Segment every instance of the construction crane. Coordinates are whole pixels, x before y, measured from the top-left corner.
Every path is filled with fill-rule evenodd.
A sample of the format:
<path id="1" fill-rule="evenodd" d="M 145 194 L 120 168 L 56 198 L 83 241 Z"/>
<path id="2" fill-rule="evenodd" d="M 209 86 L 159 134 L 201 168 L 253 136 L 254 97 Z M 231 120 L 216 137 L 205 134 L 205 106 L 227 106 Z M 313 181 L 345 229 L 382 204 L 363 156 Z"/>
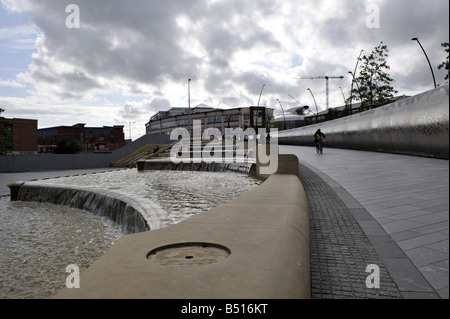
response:
<path id="1" fill-rule="evenodd" d="M 326 105 L 327 111 L 329 108 L 329 79 L 344 79 L 344 76 L 312 76 L 314 77 L 310 77 L 298 78 L 301 79 L 307 79 L 311 80 L 318 79 L 325 79 L 326 81 Z"/>

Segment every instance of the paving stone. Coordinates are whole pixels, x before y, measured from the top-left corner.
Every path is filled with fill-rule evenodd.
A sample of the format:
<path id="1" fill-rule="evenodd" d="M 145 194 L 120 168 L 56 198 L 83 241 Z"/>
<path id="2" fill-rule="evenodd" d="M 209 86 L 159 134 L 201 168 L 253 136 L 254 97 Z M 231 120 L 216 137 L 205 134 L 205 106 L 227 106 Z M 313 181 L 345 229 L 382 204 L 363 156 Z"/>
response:
<path id="1" fill-rule="evenodd" d="M 354 209 L 357 203 L 347 198 L 353 207 L 348 208 L 327 183 L 314 172 L 300 163 L 299 176 L 303 184 L 308 198 L 310 213 L 311 284 L 311 298 L 316 299 L 397 299 L 402 298 L 401 293 L 366 235 L 349 209 Z M 370 275 L 366 271 L 366 266 L 374 263 L 380 267 L 381 289 L 370 289 L 366 287 L 366 278 Z M 376 229 L 377 227 L 369 223 L 366 225 Z M 361 209 L 360 205 L 355 209 Z M 360 210 L 358 214 L 364 214 Z"/>

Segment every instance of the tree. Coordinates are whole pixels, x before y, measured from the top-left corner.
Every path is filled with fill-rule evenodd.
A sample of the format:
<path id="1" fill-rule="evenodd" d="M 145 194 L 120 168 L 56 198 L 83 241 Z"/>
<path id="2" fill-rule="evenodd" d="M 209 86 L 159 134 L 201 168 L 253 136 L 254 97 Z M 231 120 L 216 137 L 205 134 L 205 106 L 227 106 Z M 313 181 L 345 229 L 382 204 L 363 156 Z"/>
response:
<path id="1" fill-rule="evenodd" d="M 357 82 L 357 89 L 353 89 L 350 99 L 360 99 L 362 104 L 362 109 L 368 109 L 384 105 L 390 102 L 395 93 L 399 93 L 390 84 L 394 81 L 386 71 L 390 69 L 390 67 L 387 63 L 388 51 L 387 45 L 382 42 L 368 56 L 364 55 L 360 60 L 364 63 L 360 67 L 359 77 L 354 80 Z"/>
<path id="2" fill-rule="evenodd" d="M 443 68 L 448 71 L 445 77 L 445 80 L 448 80 L 449 78 L 449 43 L 447 42 L 441 43 L 441 45 L 443 48 L 447 48 L 445 50 L 447 53 L 447 57 L 446 61 L 442 62 L 438 67 L 439 70 Z"/>
<path id="3" fill-rule="evenodd" d="M 5 118 L 0 116 L 0 156 L 5 156 L 10 152 L 13 150 L 13 146 L 14 144 L 13 139 L 14 135 L 13 128 L 13 123 Z M 0 114 L 6 110 L 0 108 Z"/>

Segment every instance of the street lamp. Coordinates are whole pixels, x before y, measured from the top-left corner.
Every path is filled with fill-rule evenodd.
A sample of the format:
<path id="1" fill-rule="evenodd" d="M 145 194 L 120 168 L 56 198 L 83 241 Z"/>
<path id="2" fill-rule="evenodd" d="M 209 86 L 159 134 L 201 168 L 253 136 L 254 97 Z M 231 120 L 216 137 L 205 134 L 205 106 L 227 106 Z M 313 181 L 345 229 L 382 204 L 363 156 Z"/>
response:
<path id="1" fill-rule="evenodd" d="M 339 87 L 341 91 L 344 101 L 344 103 L 345 107 L 347 103 L 346 102 L 345 96 L 342 88 L 343 87 Z"/>
<path id="2" fill-rule="evenodd" d="M 286 124 L 285 115 L 282 105 L 279 99 L 276 100 L 279 102 L 279 103 L 281 107 L 282 113 L 283 111 L 284 126 L 284 130 L 287 130 Z"/>
<path id="3" fill-rule="evenodd" d="M 309 87 L 307 90 L 310 91 L 310 92 L 312 96 L 316 107 L 316 112 L 317 120 L 318 122 L 318 109 L 316 101 L 312 92 Z"/>
<path id="4" fill-rule="evenodd" d="M 258 101 L 258 105 L 257 105 L 259 108 L 261 96 L 263 92 L 263 90 L 265 86 L 265 84 L 263 84 L 259 97 Z"/>
<path id="5" fill-rule="evenodd" d="M 130 142 L 132 141 L 132 137 L 131 130 L 132 124 L 134 124 L 137 122 L 133 121 L 131 122 L 130 120 L 129 125 L 129 136 Z"/>
<path id="6" fill-rule="evenodd" d="M 362 54 L 364 50 L 361 50 L 355 66 L 355 71 L 352 73 L 350 70 L 348 73 L 352 74 L 352 82 L 351 89 L 350 106 L 350 111 L 352 110 L 353 92 L 353 86 L 356 80 L 355 79 L 356 74 L 358 65 L 361 58 L 361 54 Z M 359 91 L 359 88 L 358 89 Z"/>
<path id="7" fill-rule="evenodd" d="M 434 72 L 432 66 L 428 57 L 425 51 L 418 38 L 414 38 L 410 39 L 413 41 L 417 41 L 425 55 L 428 62 L 429 66 L 431 70 L 432 75 L 434 84 L 434 87 L 437 88 Z"/>
<path id="8" fill-rule="evenodd" d="M 349 71 L 348 73 L 352 75 L 354 83 L 357 85 L 358 91 L 360 91 L 360 88 L 358 83 L 356 79 L 354 74 L 352 73 L 354 72 Z"/>
<path id="9" fill-rule="evenodd" d="M 191 115 L 190 98 L 190 85 L 191 79 L 188 79 L 188 122 L 189 134 L 191 140 Z"/>

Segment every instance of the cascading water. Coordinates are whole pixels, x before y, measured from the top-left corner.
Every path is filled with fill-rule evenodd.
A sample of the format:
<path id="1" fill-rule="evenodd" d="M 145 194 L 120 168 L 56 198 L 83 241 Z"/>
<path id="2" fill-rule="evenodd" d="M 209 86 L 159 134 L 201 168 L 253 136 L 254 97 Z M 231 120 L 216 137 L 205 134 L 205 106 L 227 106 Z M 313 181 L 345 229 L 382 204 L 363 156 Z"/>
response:
<path id="1" fill-rule="evenodd" d="M 124 233 L 135 233 L 150 230 L 146 222 L 137 209 L 128 201 L 120 198 L 120 196 L 115 194 L 101 191 L 94 189 L 90 191 L 87 189 L 78 189 L 74 187 L 62 187 L 59 185 L 39 185 L 39 183 L 27 183 L 19 189 L 18 200 L 28 202 L 32 201 L 39 202 L 50 203 L 67 206 L 73 208 L 87 211 L 103 217 L 106 217 L 120 225 Z"/>
<path id="2" fill-rule="evenodd" d="M 66 265 L 77 264 L 82 272 L 110 248 L 113 243 L 126 233 L 142 231 L 144 225 L 152 230 L 178 223 L 199 213 L 206 213 L 209 209 L 231 200 L 259 185 L 261 181 L 242 174 L 230 173 L 179 171 L 148 171 L 140 172 L 131 169 L 104 173 L 84 175 L 37 181 L 38 187 L 25 187 L 18 196 L 41 198 L 40 202 L 59 203 L 68 206 L 20 201 L 12 202 L 6 198 L 0 198 L 0 298 L 49 298 L 65 285 Z M 137 210 L 145 223 L 137 222 Z M 129 225 L 135 225 L 135 229 Z"/>
<path id="3" fill-rule="evenodd" d="M 252 166 L 252 163 L 207 163 L 203 162 L 199 163 L 182 163 L 174 163 L 171 161 L 156 161 L 146 161 L 143 167 L 143 170 L 172 170 L 181 171 L 222 172 L 232 172 L 244 174 L 248 175 Z"/>

